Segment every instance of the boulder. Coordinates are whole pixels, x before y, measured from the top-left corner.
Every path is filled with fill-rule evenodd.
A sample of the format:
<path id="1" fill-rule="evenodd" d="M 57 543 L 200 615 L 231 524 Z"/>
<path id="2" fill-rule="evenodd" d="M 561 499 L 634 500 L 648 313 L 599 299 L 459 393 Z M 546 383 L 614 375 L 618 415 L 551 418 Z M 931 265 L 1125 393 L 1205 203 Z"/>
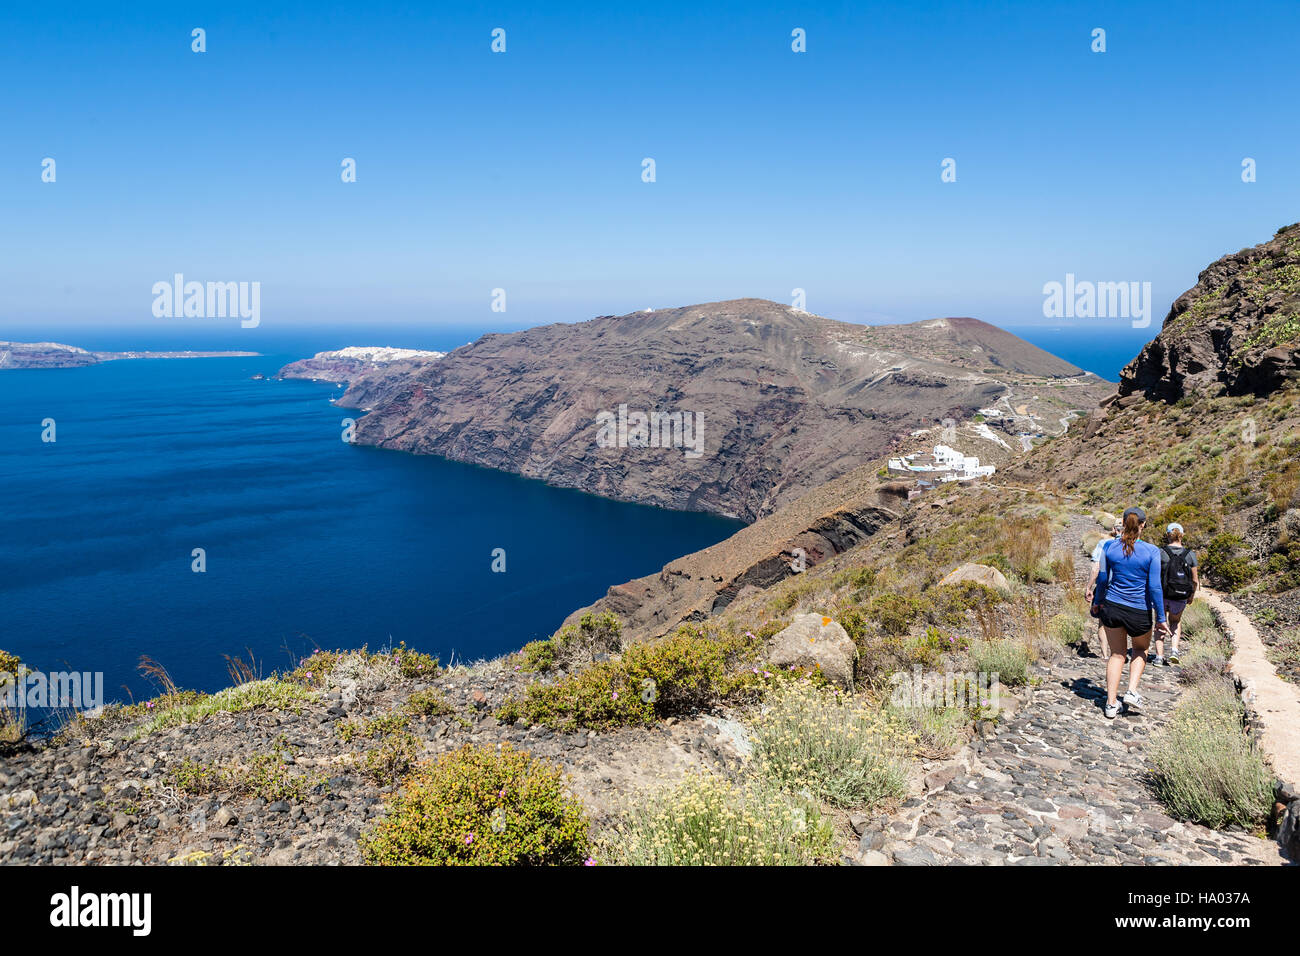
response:
<path id="1" fill-rule="evenodd" d="M 1278 832 L 1278 840 L 1284 853 L 1294 862 L 1300 862 L 1300 800 L 1293 800 L 1289 804 L 1285 813 L 1281 819 Z"/>
<path id="2" fill-rule="evenodd" d="M 946 585 L 969 581 L 995 588 L 1008 588 L 1008 582 L 1004 575 L 997 569 L 990 566 L 972 563 L 967 563 L 960 566 L 946 576 L 940 583 Z"/>
<path id="3" fill-rule="evenodd" d="M 857 648 L 842 626 L 829 617 L 811 613 L 796 615 L 790 624 L 772 638 L 769 656 L 770 663 L 778 667 L 801 666 L 810 667 L 816 665 L 828 679 L 845 688 L 851 688 Z"/>

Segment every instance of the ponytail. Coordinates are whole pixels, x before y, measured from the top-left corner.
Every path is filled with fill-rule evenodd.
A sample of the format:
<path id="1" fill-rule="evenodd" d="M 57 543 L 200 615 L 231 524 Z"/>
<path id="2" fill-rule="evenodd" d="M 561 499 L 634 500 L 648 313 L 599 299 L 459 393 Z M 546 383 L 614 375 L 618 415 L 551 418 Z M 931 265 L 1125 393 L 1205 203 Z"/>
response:
<path id="1" fill-rule="evenodd" d="M 1123 527 L 1121 536 L 1125 557 L 1132 556 L 1141 528 L 1141 523 L 1136 514 L 1130 513 L 1125 514 L 1123 521 Z"/>

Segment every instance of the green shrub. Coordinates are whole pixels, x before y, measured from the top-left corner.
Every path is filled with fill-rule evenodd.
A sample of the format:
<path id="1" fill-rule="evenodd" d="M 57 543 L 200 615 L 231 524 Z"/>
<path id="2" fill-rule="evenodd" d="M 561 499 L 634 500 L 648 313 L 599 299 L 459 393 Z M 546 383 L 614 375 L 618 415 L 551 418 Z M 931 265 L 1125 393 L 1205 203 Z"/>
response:
<path id="1" fill-rule="evenodd" d="M 176 690 L 161 694 L 154 698 L 123 706 L 118 709 L 119 715 L 129 718 L 144 716 L 154 717 L 166 711 L 196 704 L 211 696 L 204 692 L 192 690 Z"/>
<path id="2" fill-rule="evenodd" d="M 869 623 L 867 618 L 860 608 L 852 608 L 840 615 L 838 620 L 848 636 L 857 644 L 863 640 L 869 631 Z"/>
<path id="3" fill-rule="evenodd" d="M 394 712 L 377 716 L 368 720 L 354 719 L 339 722 L 334 729 L 344 743 L 357 738 L 376 738 L 383 737 L 406 728 L 410 720 L 408 714 Z"/>
<path id="4" fill-rule="evenodd" d="M 26 738 L 28 730 L 24 708 L 19 707 L 9 707 L 0 702 L 0 749 L 15 747 Z M 10 689 L 27 670 L 16 655 L 0 649 L 0 701 L 10 693 Z"/>
<path id="5" fill-rule="evenodd" d="M 149 708 L 147 703 L 143 706 L 150 717 L 137 728 L 132 736 L 136 739 L 162 729 L 198 721 L 213 714 L 239 712 L 262 707 L 299 713 L 302 704 L 315 698 L 316 694 L 300 684 L 275 678 L 268 678 L 224 689 L 212 695 L 195 694 L 187 692 L 165 695 L 158 699 L 176 698 L 176 702 L 165 708 Z"/>
<path id="6" fill-rule="evenodd" d="M 1200 562 L 1201 572 L 1211 583 L 1228 591 L 1237 591 L 1256 576 L 1257 570 L 1249 559 L 1239 553 L 1244 544 L 1242 536 L 1232 533 L 1222 533 L 1213 538 L 1208 545 Z"/>
<path id="7" fill-rule="evenodd" d="M 1217 631 L 1216 619 L 1210 605 L 1204 600 L 1194 600 L 1186 608 L 1180 619 L 1180 629 L 1183 636 L 1190 638 L 1196 638 L 1208 631 Z"/>
<path id="8" fill-rule="evenodd" d="M 385 737 L 378 746 L 365 752 L 360 763 L 360 771 L 366 776 L 382 786 L 393 784 L 406 774 L 419 757 L 422 749 L 419 740 L 410 733 L 392 733 Z"/>
<path id="9" fill-rule="evenodd" d="M 428 717 L 445 716 L 454 713 L 454 707 L 448 702 L 440 691 L 432 688 L 415 692 L 409 697 L 405 705 L 406 712 L 411 715 Z"/>
<path id="10" fill-rule="evenodd" d="M 1089 630 L 1089 616 L 1076 612 L 1070 611 L 1057 614 L 1051 618 L 1048 624 L 1049 631 L 1053 638 L 1063 646 L 1076 645 L 1084 640 Z"/>
<path id="11" fill-rule="evenodd" d="M 976 671 L 992 675 L 996 674 L 1000 682 L 1008 686 L 1025 685 L 1028 681 L 1028 668 L 1032 658 L 1032 653 L 1024 644 L 1008 639 L 979 640 L 972 644 L 969 653 L 973 665 Z"/>
<path id="12" fill-rule="evenodd" d="M 168 770 L 167 779 L 170 785 L 182 792 L 192 794 L 203 794 L 215 791 L 221 787 L 226 778 L 220 766 L 185 758 Z"/>
<path id="13" fill-rule="evenodd" d="M 1009 559 L 1003 554 L 996 552 L 984 553 L 972 559 L 973 563 L 992 567 L 1000 571 L 1005 575 L 1009 575 L 1018 573 Z"/>
<path id="14" fill-rule="evenodd" d="M 497 713 L 499 719 L 508 723 L 520 718 L 566 731 L 582 728 L 602 729 L 651 723 L 657 718 L 687 713 L 710 705 L 743 686 L 754 683 L 749 675 L 731 673 L 741 664 L 756 660 L 758 640 L 730 635 L 715 637 L 691 628 L 683 628 L 670 637 L 628 647 L 620 659 L 596 663 L 553 684 L 531 684 L 521 699 L 509 699 Z"/>
<path id="15" fill-rule="evenodd" d="M 0 649 L 0 681 L 11 680 L 16 679 L 25 670 L 18 656 Z"/>
<path id="16" fill-rule="evenodd" d="M 965 581 L 952 584 L 935 586 L 925 591 L 923 598 L 926 603 L 925 614 L 931 623 L 941 626 L 959 626 L 967 621 L 969 611 L 982 606 L 994 605 L 1002 601 L 1002 595 L 994 589 L 976 582 Z"/>
<path id="17" fill-rule="evenodd" d="M 851 568 L 837 572 L 832 579 L 832 587 L 837 590 L 848 589 L 856 592 L 869 591 L 876 586 L 878 573 L 877 568 L 865 566 Z"/>
<path id="18" fill-rule="evenodd" d="M 1033 580 L 1051 546 L 1051 532 L 1049 518 L 1045 515 L 1006 519 L 998 525 L 998 553 L 1005 555 L 1011 569 L 1028 581 Z"/>
<path id="19" fill-rule="evenodd" d="M 796 683 L 771 694 L 767 708 L 752 725 L 754 773 L 789 792 L 806 792 L 840 807 L 873 807 L 890 800 L 901 799 L 906 793 L 905 742 L 898 727 L 881 710 L 836 692 L 828 692 L 804 683 Z"/>
<path id="20" fill-rule="evenodd" d="M 548 639 L 528 643 L 520 650 L 520 667 L 528 671 L 546 671 L 556 667 L 571 668 L 600 660 L 620 651 L 622 646 L 621 623 L 614 613 L 607 611 L 599 614 L 585 613 L 577 624 L 567 626 Z"/>
<path id="21" fill-rule="evenodd" d="M 278 746 L 269 751 L 255 754 L 246 762 L 208 763 L 185 759 L 170 768 L 167 775 L 168 782 L 179 791 L 190 794 L 200 795 L 226 789 L 236 794 L 258 796 L 269 802 L 281 800 L 302 801 L 309 791 L 326 783 L 326 778 L 322 775 L 302 771 L 295 765 L 286 762 L 284 749 Z"/>
<path id="22" fill-rule="evenodd" d="M 807 865 L 835 858 L 835 832 L 815 802 L 757 784 L 746 787 L 714 775 L 700 774 L 687 777 L 682 783 L 646 796 L 631 806 L 613 834 L 602 842 L 602 855 L 616 863 L 643 866 L 736 866 Z"/>
<path id="23" fill-rule="evenodd" d="M 466 746 L 416 768 L 390 803 L 387 813 L 360 842 L 366 863 L 384 865 L 580 865 L 589 859 L 588 826 L 580 803 L 568 793 L 562 771 L 503 743 L 499 748 Z"/>
<path id="24" fill-rule="evenodd" d="M 354 653 L 369 658 L 365 646 L 358 651 L 346 652 L 341 650 L 327 651 L 318 649 L 305 659 L 301 660 L 297 667 L 285 677 L 285 679 L 314 688 L 323 688 L 327 686 L 329 676 L 344 657 Z"/>
<path id="25" fill-rule="evenodd" d="M 1168 724 L 1154 736 L 1149 750 L 1154 792 L 1175 817 L 1220 829 L 1231 825 L 1256 826 L 1264 820 L 1272 804 L 1273 778 L 1263 757 L 1243 730 L 1243 708 L 1231 685 L 1223 681 L 1195 685 L 1175 708 Z"/>
<path id="26" fill-rule="evenodd" d="M 555 667 L 557 660 L 556 645 L 554 641 L 549 639 L 531 641 L 524 644 L 518 653 L 519 669 L 530 672 L 543 672 Z"/>
<path id="27" fill-rule="evenodd" d="M 914 742 L 913 748 L 916 753 L 931 759 L 950 755 L 964 745 L 970 737 L 972 718 L 970 711 L 960 706 L 912 706 L 890 707 L 893 719 L 909 729 Z M 979 700 L 975 699 L 970 702 L 978 708 Z"/>
<path id="28" fill-rule="evenodd" d="M 402 676 L 408 678 L 426 678 L 431 679 L 439 673 L 439 662 L 438 658 L 407 648 L 404 641 L 390 652 Z"/>
<path id="29" fill-rule="evenodd" d="M 902 644 L 906 664 L 919 664 L 925 667 L 937 667 L 941 665 L 944 655 L 967 649 L 969 643 L 968 639 L 958 637 L 933 627 L 927 627 L 923 635 L 906 639 Z"/>
<path id="30" fill-rule="evenodd" d="M 866 605 L 866 617 L 874 621 L 885 634 L 899 636 L 907 633 L 913 622 L 921 615 L 921 606 L 918 600 L 910 596 L 895 592 L 878 595 Z"/>
<path id="31" fill-rule="evenodd" d="M 309 790 L 326 782 L 323 775 L 304 772 L 285 762 L 283 750 L 255 754 L 242 769 L 236 772 L 234 779 L 238 787 L 269 802 L 284 800 L 302 801 Z"/>

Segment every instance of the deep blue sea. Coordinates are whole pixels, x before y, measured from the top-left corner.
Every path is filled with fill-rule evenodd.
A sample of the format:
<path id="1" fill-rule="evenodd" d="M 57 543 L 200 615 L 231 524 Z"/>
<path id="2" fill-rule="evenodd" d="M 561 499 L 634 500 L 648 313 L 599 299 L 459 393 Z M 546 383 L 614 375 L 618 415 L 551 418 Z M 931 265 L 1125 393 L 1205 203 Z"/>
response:
<path id="1" fill-rule="evenodd" d="M 328 333 L 283 353 L 254 358 L 118 361 L 87 368 L 0 372 L 0 645 L 40 670 L 102 671 L 108 700 L 154 693 L 137 669 L 141 654 L 159 661 L 181 687 L 211 690 L 229 683 L 223 654 L 253 655 L 267 673 L 318 647 L 386 646 L 401 641 L 449 660 L 494 656 L 552 632 L 569 612 L 600 597 L 608 586 L 656 571 L 669 560 L 724 539 L 741 526 L 736 521 L 615 502 L 464 464 L 349 445 L 341 440 L 341 419 L 359 414 L 330 405 L 334 386 L 300 381 L 252 381 L 316 350 L 355 343 L 451 348 L 475 336 L 449 332 L 424 341 Z M 57 340 L 93 348 L 258 348 L 268 341 L 144 341 L 63 333 Z M 58 441 L 43 444 L 41 422 L 55 419 Z M 491 571 L 495 548 L 506 549 L 506 572 Z M 206 572 L 191 570 L 195 548 L 206 551 Z"/>
<path id="2" fill-rule="evenodd" d="M 1066 327 L 1062 328 L 1005 326 L 1006 330 L 1083 369 L 1094 373 L 1109 381 L 1118 382 L 1120 372 L 1159 331 L 1159 322 L 1154 322 L 1146 329 L 1134 329 L 1129 325 L 1111 323 L 1091 328 Z"/>
<path id="3" fill-rule="evenodd" d="M 386 646 L 401 641 L 449 660 L 496 656 L 553 631 L 569 612 L 600 597 L 608 586 L 656 571 L 669 560 L 722 540 L 741 525 L 727 519 L 618 503 L 469 465 L 348 445 L 341 440 L 341 419 L 358 414 L 329 404 L 341 391 L 320 383 L 251 380 L 256 372 L 270 376 L 289 361 L 348 344 L 377 344 L 449 350 L 479 336 L 473 329 L 317 329 L 307 333 L 143 333 L 111 328 L 105 331 L 2 328 L 0 339 L 62 341 L 93 349 L 242 349 L 268 353 L 256 358 L 120 361 L 87 368 L 0 372 L 0 645 L 39 670 L 103 671 L 110 700 L 153 693 L 137 668 L 142 654 L 159 661 L 180 686 L 208 690 L 228 684 L 224 654 L 253 656 L 267 673 L 318 647 Z M 1111 381 L 1155 331 L 1013 328 L 1014 333 Z M 42 443 L 42 420 L 56 420 L 57 442 Z M 506 549 L 506 573 L 490 570 L 496 547 Z M 191 570 L 195 548 L 206 551 L 206 572 Z"/>

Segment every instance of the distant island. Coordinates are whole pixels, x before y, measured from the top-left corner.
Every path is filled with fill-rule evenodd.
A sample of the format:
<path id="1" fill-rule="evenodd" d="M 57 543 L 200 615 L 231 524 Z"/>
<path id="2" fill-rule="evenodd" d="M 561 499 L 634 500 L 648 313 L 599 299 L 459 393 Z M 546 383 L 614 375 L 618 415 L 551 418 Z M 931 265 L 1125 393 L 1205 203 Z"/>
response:
<path id="1" fill-rule="evenodd" d="M 25 343 L 0 341 L 0 370 L 42 368 L 69 368 L 95 365 L 103 362 L 132 359 L 170 359 L 228 357 L 254 357 L 261 353 L 244 351 L 90 351 L 77 347 L 53 342 Z"/>
<path id="2" fill-rule="evenodd" d="M 324 352 L 281 368 L 280 378 L 305 378 L 346 384 L 336 405 L 369 413 L 357 420 L 355 444 L 446 457 L 620 500 L 755 521 L 831 480 L 884 456 L 930 448 L 944 436 L 914 433 L 975 419 L 964 454 L 998 467 L 1035 435 L 1057 434 L 1115 390 L 1116 386 L 984 321 L 967 317 L 945 317 L 898 325 L 865 326 L 823 318 L 775 301 L 747 298 L 553 324 L 507 334 L 491 333 L 445 354 L 356 347 Z"/>

